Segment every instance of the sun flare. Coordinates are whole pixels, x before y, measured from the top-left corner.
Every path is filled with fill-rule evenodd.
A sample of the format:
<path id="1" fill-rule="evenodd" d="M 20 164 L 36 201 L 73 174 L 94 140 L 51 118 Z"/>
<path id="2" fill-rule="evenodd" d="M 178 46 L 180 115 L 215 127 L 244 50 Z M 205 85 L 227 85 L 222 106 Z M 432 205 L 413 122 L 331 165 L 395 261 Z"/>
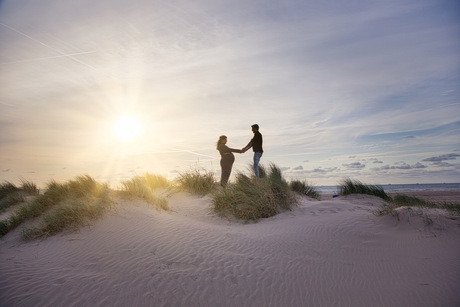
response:
<path id="1" fill-rule="evenodd" d="M 139 123 L 134 119 L 130 117 L 121 117 L 116 123 L 114 129 L 116 135 L 119 139 L 124 140 L 130 140 L 134 138 L 139 132 L 140 128 Z"/>

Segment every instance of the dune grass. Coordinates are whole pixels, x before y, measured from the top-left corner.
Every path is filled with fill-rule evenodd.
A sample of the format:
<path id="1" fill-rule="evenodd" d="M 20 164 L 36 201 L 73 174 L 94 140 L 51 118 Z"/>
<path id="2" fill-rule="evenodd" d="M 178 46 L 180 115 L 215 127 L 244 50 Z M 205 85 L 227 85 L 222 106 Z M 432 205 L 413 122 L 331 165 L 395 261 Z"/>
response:
<path id="1" fill-rule="evenodd" d="M 54 235 L 65 230 L 76 230 L 81 226 L 86 224 L 91 220 L 101 217 L 107 208 L 106 204 L 102 202 L 96 202 L 86 199 L 81 198 L 77 199 L 67 199 L 60 204 L 53 207 L 43 215 L 42 220 L 39 226 L 27 228 L 23 230 L 22 235 L 23 239 L 28 240 Z"/>
<path id="2" fill-rule="evenodd" d="M 32 182 L 22 179 L 21 178 L 21 183 L 20 190 L 28 194 L 29 195 L 38 195 L 39 193 L 39 189 L 38 189 L 36 184 Z"/>
<path id="3" fill-rule="evenodd" d="M 5 182 L 0 185 L 0 211 L 4 211 L 6 209 L 10 207 L 20 203 L 25 202 L 25 196 L 31 196 L 38 195 L 38 190 L 37 186 L 33 183 L 25 180 L 21 180 L 21 186 L 19 187 L 9 182 Z"/>
<path id="4" fill-rule="evenodd" d="M 99 183 L 89 176 L 86 175 L 78 177 L 63 184 L 58 183 L 54 181 L 48 184 L 46 191 L 43 195 L 38 195 L 35 199 L 14 211 L 8 219 L 0 222 L 0 236 L 4 235 L 24 222 L 43 215 L 43 220 L 40 225 L 23 231 L 23 239 L 31 239 L 56 233 L 51 229 L 58 229 L 71 228 L 81 224 L 82 222 L 95 217 L 92 212 L 103 212 L 111 202 L 108 185 Z M 79 209 L 80 203 L 84 203 L 90 208 L 84 213 Z M 65 226 L 56 226 L 63 223 Z"/>
<path id="5" fill-rule="evenodd" d="M 391 197 L 387 195 L 382 187 L 377 185 L 366 185 L 357 180 L 352 179 L 348 178 L 343 180 L 341 184 L 337 187 L 340 195 L 359 194 L 364 194 L 376 196 L 388 201 L 390 201 Z"/>
<path id="6" fill-rule="evenodd" d="M 450 213 L 456 215 L 460 215 L 460 203 L 450 203 L 446 202 L 442 203 L 427 201 L 415 197 L 399 194 L 392 197 L 386 194 L 382 187 L 373 185 L 366 185 L 356 180 L 345 179 L 339 189 L 341 195 L 356 194 L 365 194 L 377 196 L 387 201 L 376 213 L 378 215 L 384 215 L 388 214 L 397 215 L 395 209 L 402 207 L 409 207 L 432 208 L 445 209 Z"/>
<path id="7" fill-rule="evenodd" d="M 377 211 L 377 215 L 384 215 L 389 214 L 396 215 L 395 209 L 402 207 L 409 207 L 432 208 L 443 209 L 447 210 L 451 214 L 456 215 L 460 215 L 460 203 L 454 203 L 448 202 L 438 203 L 430 201 L 426 201 L 416 197 L 399 194 L 396 194 L 387 204 L 383 205 L 381 209 Z"/>
<path id="8" fill-rule="evenodd" d="M 171 185 L 167 179 L 163 176 L 150 174 L 151 173 L 146 173 L 141 176 L 136 176 L 129 180 L 122 182 L 122 191 L 127 195 L 133 197 L 139 197 L 145 200 L 156 208 L 163 210 L 169 210 L 167 203 L 167 199 L 165 197 L 157 196 L 154 191 L 156 189 L 165 188 L 169 188 Z"/>
<path id="9" fill-rule="evenodd" d="M 217 182 L 214 173 L 213 173 L 204 169 L 196 168 L 195 169 L 184 173 L 180 173 L 177 179 L 176 179 L 179 185 L 179 189 L 186 191 L 190 193 L 198 195 L 203 196 L 212 192 L 217 186 Z"/>
<path id="10" fill-rule="evenodd" d="M 228 184 L 226 189 L 216 191 L 212 196 L 213 209 L 218 215 L 226 217 L 232 216 L 244 221 L 256 221 L 261 218 L 265 218 L 273 216 L 285 210 L 290 210 L 296 202 L 296 200 L 286 181 L 282 176 L 280 169 L 276 165 L 271 164 L 268 171 L 263 168 L 264 172 L 261 178 L 249 177 L 241 173 L 237 173 L 235 183 Z"/>
<path id="11" fill-rule="evenodd" d="M 20 192 L 20 188 L 9 182 L 5 182 L 1 184 L 0 185 L 0 211 L 3 211 L 8 208 L 24 201 L 25 201 L 24 197 L 23 196 Z"/>
<path id="12" fill-rule="evenodd" d="M 1 184 L 0 185 L 0 199 L 2 199 L 10 194 L 18 191 L 20 189 L 10 182 L 5 182 Z"/>
<path id="13" fill-rule="evenodd" d="M 305 195 L 312 198 L 319 199 L 320 199 L 320 194 L 316 189 L 315 187 L 309 184 L 304 180 L 305 181 L 296 180 L 292 180 L 289 184 L 290 189 L 295 192 L 301 195 Z"/>

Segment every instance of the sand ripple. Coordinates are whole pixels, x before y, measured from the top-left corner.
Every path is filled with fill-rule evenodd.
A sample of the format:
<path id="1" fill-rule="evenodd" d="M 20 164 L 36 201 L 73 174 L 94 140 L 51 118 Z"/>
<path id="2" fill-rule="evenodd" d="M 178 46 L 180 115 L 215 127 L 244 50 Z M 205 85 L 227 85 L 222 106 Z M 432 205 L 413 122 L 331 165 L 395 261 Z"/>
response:
<path id="1" fill-rule="evenodd" d="M 245 224 L 219 219 L 209 209 L 211 200 L 182 194 L 171 197 L 170 205 L 175 212 L 159 212 L 140 202 L 119 204 L 118 210 L 77 233 L 54 236 L 43 241 L 23 243 L 17 240 L 17 233 L 10 233 L 0 241 L 0 306 L 348 306 L 460 306 L 460 297 L 457 289 L 460 282 L 460 253 L 458 221 L 443 218 L 428 226 L 416 217 L 397 221 L 392 217 L 378 217 L 371 213 L 383 202 L 373 197 L 352 196 L 322 201 L 304 201 L 297 209 L 254 224 Z"/>

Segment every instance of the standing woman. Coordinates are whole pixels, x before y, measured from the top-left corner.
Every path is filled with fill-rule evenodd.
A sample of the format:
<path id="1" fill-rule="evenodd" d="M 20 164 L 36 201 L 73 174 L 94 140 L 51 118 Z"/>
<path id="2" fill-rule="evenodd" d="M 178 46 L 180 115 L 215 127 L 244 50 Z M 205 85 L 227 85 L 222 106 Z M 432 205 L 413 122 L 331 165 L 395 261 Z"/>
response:
<path id="1" fill-rule="evenodd" d="M 235 158 L 232 152 L 241 153 L 242 151 L 238 149 L 233 149 L 226 146 L 227 141 L 227 137 L 225 135 L 221 135 L 217 143 L 217 149 L 220 153 L 221 157 L 220 163 L 221 167 L 221 180 L 220 182 L 221 186 L 225 188 L 229 179 L 231 173 L 233 162 L 234 164 Z"/>

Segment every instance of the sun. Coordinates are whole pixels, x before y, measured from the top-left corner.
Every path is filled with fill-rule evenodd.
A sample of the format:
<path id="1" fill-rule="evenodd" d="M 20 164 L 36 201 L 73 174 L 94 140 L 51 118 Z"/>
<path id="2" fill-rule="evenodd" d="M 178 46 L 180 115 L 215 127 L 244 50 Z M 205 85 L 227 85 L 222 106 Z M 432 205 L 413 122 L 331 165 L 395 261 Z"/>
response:
<path id="1" fill-rule="evenodd" d="M 125 141 L 132 140 L 137 135 L 138 135 L 140 128 L 138 121 L 131 117 L 126 116 L 119 119 L 116 123 L 114 129 L 115 135 L 120 139 Z"/>

